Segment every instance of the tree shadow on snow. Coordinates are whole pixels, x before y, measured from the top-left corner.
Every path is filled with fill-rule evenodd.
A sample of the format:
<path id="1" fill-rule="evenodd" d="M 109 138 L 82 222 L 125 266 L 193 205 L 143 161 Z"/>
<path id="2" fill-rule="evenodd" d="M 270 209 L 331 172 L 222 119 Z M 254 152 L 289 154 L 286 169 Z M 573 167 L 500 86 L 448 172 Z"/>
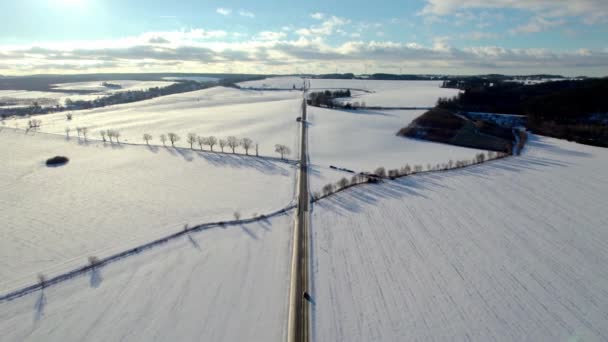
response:
<path id="1" fill-rule="evenodd" d="M 149 151 L 156 154 L 157 152 L 158 154 L 159 148 L 159 147 L 155 145 L 146 145 Z"/>
<path id="2" fill-rule="evenodd" d="M 46 297 L 43 289 L 42 291 L 41 289 L 40 294 L 35 303 L 34 308 L 34 321 L 35 323 L 39 322 L 44 315 L 44 311 L 46 304 Z"/>
<path id="3" fill-rule="evenodd" d="M 103 278 L 100 272 L 100 268 L 98 267 L 95 267 L 91 268 L 90 282 L 90 286 L 93 288 L 98 288 L 101 284 L 103 280 Z"/>
<path id="4" fill-rule="evenodd" d="M 578 151 L 567 149 L 563 147 L 556 144 L 552 144 L 547 138 L 536 136 L 531 135 L 528 140 L 525 148 L 532 147 L 537 149 L 541 149 L 550 153 L 558 155 L 563 155 L 567 156 L 584 158 L 588 158 L 593 156 L 593 154 L 586 152 Z"/>
<path id="5" fill-rule="evenodd" d="M 258 238 L 253 231 L 252 231 L 243 224 L 240 224 L 239 227 L 250 237 L 255 240 L 259 239 Z"/>
<path id="6" fill-rule="evenodd" d="M 290 176 L 290 167 L 286 165 L 285 167 L 276 162 L 253 156 L 245 156 L 233 154 L 227 154 L 208 152 L 203 152 L 197 151 L 197 155 L 211 164 L 215 166 L 237 168 L 252 168 L 262 173 L 274 175 Z"/>
<path id="7" fill-rule="evenodd" d="M 191 243 L 194 248 L 200 251 L 201 249 L 199 244 L 190 234 L 186 234 L 190 243 Z"/>

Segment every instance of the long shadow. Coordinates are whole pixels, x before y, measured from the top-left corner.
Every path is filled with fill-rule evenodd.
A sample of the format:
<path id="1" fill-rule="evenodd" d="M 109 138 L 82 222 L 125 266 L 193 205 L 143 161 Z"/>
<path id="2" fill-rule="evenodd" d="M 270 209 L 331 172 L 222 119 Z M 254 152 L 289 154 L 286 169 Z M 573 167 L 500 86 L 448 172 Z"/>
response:
<path id="1" fill-rule="evenodd" d="M 46 297 L 43 289 L 42 291 L 41 289 L 40 294 L 35 303 L 34 308 L 34 323 L 39 322 L 44 315 L 44 310 L 46 306 Z"/>
<path id="2" fill-rule="evenodd" d="M 174 149 L 183 159 L 189 162 L 193 161 L 194 158 L 192 156 L 193 151 L 191 150 L 179 148 L 175 148 L 177 149 Z"/>
<path id="3" fill-rule="evenodd" d="M 243 224 L 239 225 L 239 226 L 246 234 L 252 238 L 252 239 L 257 240 L 258 238 L 252 231 Z"/>
<path id="4" fill-rule="evenodd" d="M 188 239 L 190 243 L 191 243 L 193 247 L 200 251 L 201 249 L 199 243 L 195 240 L 194 239 L 190 234 L 187 234 Z"/>
<path id="5" fill-rule="evenodd" d="M 100 267 L 92 267 L 91 270 L 90 281 L 89 281 L 91 288 L 98 288 L 101 284 L 103 280 L 103 278 L 100 271 Z"/>
<path id="6" fill-rule="evenodd" d="M 215 166 L 238 168 L 252 168 L 262 173 L 274 175 L 290 176 L 290 170 L 281 166 L 276 162 L 270 161 L 263 158 L 259 158 L 251 156 L 247 156 L 213 153 L 196 151 L 195 153 L 202 159 L 203 159 Z"/>
<path id="7" fill-rule="evenodd" d="M 158 153 L 159 149 L 159 147 L 155 145 L 147 145 L 148 150 L 153 153 Z"/>
<path id="8" fill-rule="evenodd" d="M 350 109 L 352 110 L 340 108 L 329 108 L 329 109 L 350 114 L 359 115 L 379 116 L 398 117 L 394 114 L 390 114 L 375 110 L 357 109 L 358 110 Z"/>
<path id="9" fill-rule="evenodd" d="M 588 158 L 593 156 L 593 154 L 586 152 L 576 151 L 564 148 L 555 144 L 550 144 L 545 142 L 542 138 L 531 135 L 527 143 L 527 146 L 545 150 L 551 153 L 562 155 L 571 156 L 575 157 Z"/>

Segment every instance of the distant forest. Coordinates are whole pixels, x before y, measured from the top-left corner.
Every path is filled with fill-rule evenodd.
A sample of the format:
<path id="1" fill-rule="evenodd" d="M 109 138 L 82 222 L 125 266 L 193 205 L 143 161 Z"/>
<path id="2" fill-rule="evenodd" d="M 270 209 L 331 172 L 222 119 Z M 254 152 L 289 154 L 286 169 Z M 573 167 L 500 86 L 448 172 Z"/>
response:
<path id="1" fill-rule="evenodd" d="M 592 145 L 608 147 L 608 78 L 571 81 L 567 80 L 530 85 L 526 85 L 514 82 L 500 82 L 482 85 L 471 83 L 456 97 L 439 99 L 436 107 L 456 112 L 480 112 L 514 114 L 520 114 L 528 116 L 528 128 L 533 132 L 554 137 L 566 139 Z"/>

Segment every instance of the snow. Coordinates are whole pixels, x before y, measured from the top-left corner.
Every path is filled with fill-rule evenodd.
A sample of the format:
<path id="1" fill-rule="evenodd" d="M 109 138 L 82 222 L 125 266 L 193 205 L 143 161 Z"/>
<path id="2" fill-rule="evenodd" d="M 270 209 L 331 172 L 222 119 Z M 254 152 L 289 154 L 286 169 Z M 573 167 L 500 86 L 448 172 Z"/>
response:
<path id="1" fill-rule="evenodd" d="M 195 225 L 208 222 L 232 220 L 234 211 L 239 211 L 244 218 L 281 209 L 293 202 L 295 185 L 295 167 L 289 164 L 261 158 L 204 153 L 183 149 L 104 143 L 97 141 L 83 142 L 74 137 L 67 141 L 64 136 L 37 133 L 33 135 L 5 128 L 0 133 L 0 157 L 4 160 L 0 175 L 0 294 L 35 281 L 36 274 L 40 272 L 48 277 L 86 264 L 88 256 L 104 257 L 181 230 L 184 224 Z M 45 160 L 56 155 L 66 155 L 70 160 L 66 166 L 51 168 L 44 166 Z"/>
<path id="2" fill-rule="evenodd" d="M 163 245 L 120 260 L 77 278 L 20 298 L 0 304 L 0 331 L 3 341 L 247 341 L 278 341 L 286 339 L 287 301 L 289 290 L 291 228 L 293 224 L 293 211 L 289 214 L 252 224 L 212 229 L 189 234 Z"/>
<path id="3" fill-rule="evenodd" d="M 351 98 L 340 100 L 346 102 L 366 102 L 366 106 L 399 107 L 433 107 L 439 97 L 452 97 L 458 94 L 460 90 L 454 89 L 440 88 L 442 81 L 396 81 L 349 79 L 310 79 L 311 85 L 311 91 L 317 91 L 329 89 L 350 89 L 355 96 Z M 294 84 L 299 89 L 302 85 L 302 78 L 297 76 L 269 77 L 261 80 L 242 82 L 237 84 L 243 88 L 270 89 L 292 89 Z"/>
<path id="4" fill-rule="evenodd" d="M 243 88 L 266 89 L 293 89 L 294 84 L 299 90 L 303 85 L 303 78 L 298 76 L 283 76 L 279 77 L 274 77 L 251 81 L 247 81 L 238 83 L 239 86 Z"/>
<path id="5" fill-rule="evenodd" d="M 74 101 L 81 100 L 85 101 L 97 99 L 100 95 L 82 94 L 70 94 L 66 92 L 46 92 L 36 91 L 14 90 L 0 90 L 0 100 L 5 101 L 15 100 L 19 103 L 25 103 L 28 105 L 38 102 L 42 107 L 60 105 L 64 104 L 66 99 L 70 99 Z M 7 108 L 6 106 L 1 108 Z"/>
<path id="6" fill-rule="evenodd" d="M 176 133 L 182 137 L 177 146 L 189 147 L 185 137 L 191 132 L 203 136 L 215 136 L 219 138 L 228 136 L 247 137 L 260 144 L 259 154 L 270 156 L 278 156 L 274 151 L 274 144 L 286 144 L 295 154 L 298 134 L 298 126 L 296 119 L 300 114 L 301 91 L 278 92 L 242 90 L 223 87 L 214 87 L 202 90 L 159 97 L 149 100 L 88 110 L 74 111 L 72 121 L 66 121 L 66 113 L 55 113 L 37 116 L 42 122 L 41 131 L 50 133 L 63 135 L 65 128 L 88 127 L 92 137 L 99 139 L 98 131 L 109 129 L 119 130 L 123 140 L 133 143 L 144 144 L 142 137 L 145 132 L 153 136 L 152 144 L 162 145 L 159 139 L 160 134 Z M 16 123 L 21 127 L 26 127 L 29 118 L 8 120 L 7 125 L 11 128 Z"/>
<path id="7" fill-rule="evenodd" d="M 471 160 L 480 150 L 397 136 L 397 131 L 406 126 L 413 120 L 425 112 L 421 110 L 334 110 L 308 106 L 308 119 L 310 123 L 308 134 L 310 162 L 317 167 L 317 172 L 312 171 L 310 179 L 313 190 L 317 190 L 329 182 L 336 181 L 344 176 L 349 177 L 349 173 L 331 171 L 327 175 L 327 167 L 332 165 L 349 169 L 358 172 L 366 171 L 373 172 L 376 168 L 381 166 L 388 170 L 402 167 L 408 164 L 412 166 L 442 163 L 446 163 L 450 160 Z"/>
<path id="8" fill-rule="evenodd" d="M 441 88 L 442 81 L 401 81 L 379 80 L 362 80 L 356 79 L 352 80 L 332 79 L 311 79 L 311 91 L 316 91 L 328 89 L 351 89 L 356 96 L 352 98 L 341 99 L 342 102 L 365 102 L 368 107 L 372 106 L 381 107 L 434 107 L 439 97 L 453 97 L 459 94 L 459 89 Z"/>
<path id="9" fill-rule="evenodd" d="M 197 76 L 182 76 L 178 77 L 163 77 L 164 80 L 171 81 L 180 81 L 184 80 L 188 81 L 205 82 L 212 82 L 217 81 L 220 79 L 218 78 L 211 77 Z"/>
<path id="10" fill-rule="evenodd" d="M 53 85 L 53 89 L 68 91 L 81 90 L 98 92 L 102 94 L 119 92 L 124 91 L 134 91 L 145 90 L 157 87 L 162 88 L 173 84 L 176 82 L 158 81 L 147 81 L 125 80 L 111 80 L 109 81 L 99 81 L 77 82 L 57 84 Z M 109 88 L 102 85 L 105 82 L 122 86 L 121 88 L 115 89 Z"/>
<path id="11" fill-rule="evenodd" d="M 418 340 L 531 341 L 608 341 L 608 269 L 608 214 L 605 209 L 608 186 L 608 150 L 548 138 L 532 136 L 524 154 L 462 170 L 413 176 L 379 185 L 367 185 L 347 190 L 315 204 L 312 215 L 313 277 L 313 333 L 316 341 L 401 341 Z"/>

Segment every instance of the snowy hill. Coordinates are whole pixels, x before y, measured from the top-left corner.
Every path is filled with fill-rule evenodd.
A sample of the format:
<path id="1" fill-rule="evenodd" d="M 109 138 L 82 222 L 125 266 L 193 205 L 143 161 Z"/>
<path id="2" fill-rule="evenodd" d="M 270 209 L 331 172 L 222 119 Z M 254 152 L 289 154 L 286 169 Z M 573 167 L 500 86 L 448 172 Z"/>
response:
<path id="1" fill-rule="evenodd" d="M 202 90 L 159 97 L 149 100 L 88 110 L 74 111 L 72 121 L 66 121 L 66 113 L 47 114 L 34 117 L 42 121 L 41 128 L 42 132 L 64 135 L 65 128 L 88 127 L 92 138 L 101 139 L 97 131 L 111 129 L 120 131 L 123 141 L 132 143 L 143 144 L 142 134 L 147 133 L 153 136 L 152 144 L 162 145 L 158 135 L 173 132 L 181 136 L 178 146 L 189 147 L 185 137 L 191 132 L 204 136 L 214 135 L 219 138 L 228 136 L 247 137 L 260 144 L 260 154 L 279 157 L 274 151 L 274 144 L 285 144 L 295 152 L 297 140 L 297 124 L 295 120 L 299 115 L 301 92 L 272 92 L 250 91 L 221 87 L 214 87 Z M 15 124 L 24 129 L 29 118 L 7 120 L 7 125 L 12 128 Z"/>
<path id="2" fill-rule="evenodd" d="M 258 223 L 214 229 L 189 234 L 157 248 L 150 249 L 53 287 L 7 302 L 0 303 L 0 330 L 4 342 L 39 341 L 246 341 L 285 341 L 287 308 L 286 301 L 289 290 L 289 263 L 292 217 L 288 214 Z"/>
<path id="3" fill-rule="evenodd" d="M 608 150 L 542 137 L 532 137 L 524 155 L 457 171 L 413 176 L 379 185 L 357 187 L 318 202 L 313 211 L 314 327 L 315 341 L 345 341 L 472 340 L 476 341 L 569 340 L 603 341 L 608 339 L 608 320 L 605 309 L 608 305 L 608 214 L 604 208 L 608 191 Z"/>
<path id="4" fill-rule="evenodd" d="M 40 272 L 49 277 L 60 272 L 86 264 L 88 256 L 102 257 L 181 230 L 184 224 L 194 225 L 214 221 L 232 220 L 234 211 L 239 211 L 243 217 L 271 212 L 289 205 L 294 197 L 294 182 L 295 168 L 291 165 L 259 158 L 204 153 L 183 149 L 112 144 L 95 141 L 85 143 L 75 138 L 67 140 L 62 136 L 37 133 L 33 135 L 4 128 L 0 133 L 0 155 L 5 156 L 5 164 L 0 170 L 0 216 L 2 223 L 0 230 L 0 294 L 19 286 L 35 282 L 36 274 Z M 44 165 L 45 160 L 56 155 L 66 155 L 70 160 L 67 165 L 50 169 Z"/>

